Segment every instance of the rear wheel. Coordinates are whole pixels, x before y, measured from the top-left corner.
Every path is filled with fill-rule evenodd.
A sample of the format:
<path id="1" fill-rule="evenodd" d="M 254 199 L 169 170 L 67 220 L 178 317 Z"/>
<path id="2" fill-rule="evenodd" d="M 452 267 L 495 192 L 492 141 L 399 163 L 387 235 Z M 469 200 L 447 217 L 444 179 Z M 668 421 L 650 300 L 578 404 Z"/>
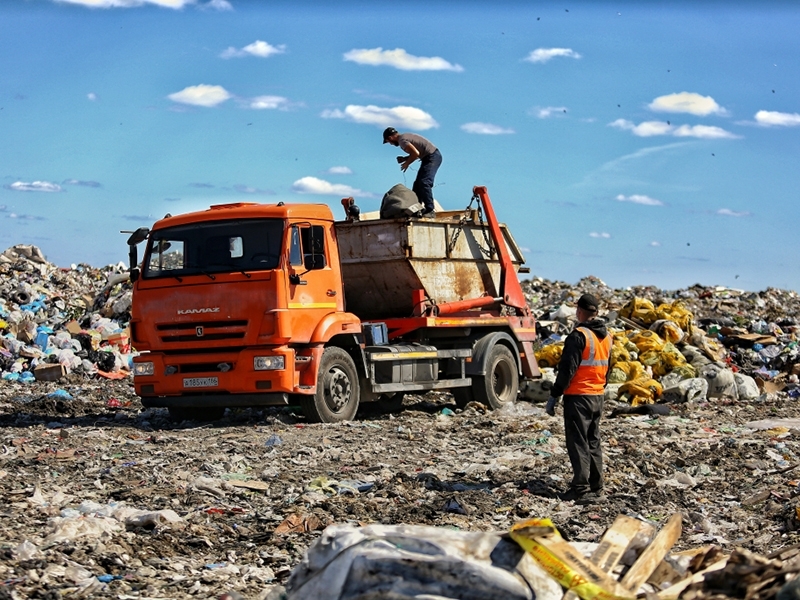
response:
<path id="1" fill-rule="evenodd" d="M 486 376 L 473 378 L 472 392 L 476 400 L 485 404 L 493 409 L 497 409 L 516 402 L 519 388 L 519 380 L 516 359 L 510 350 L 505 346 L 497 344 L 490 350 L 486 365 Z"/>
<path id="2" fill-rule="evenodd" d="M 482 403 L 492 409 L 497 409 L 515 402 L 518 394 L 519 382 L 516 359 L 510 350 L 505 346 L 497 344 L 490 350 L 486 366 L 486 376 L 472 376 L 472 385 L 468 387 L 455 388 L 451 390 L 453 396 L 458 407 L 463 409 L 468 403 L 474 400 Z"/>
<path id="3" fill-rule="evenodd" d="M 301 407 L 308 421 L 313 422 L 334 423 L 353 419 L 358 409 L 360 395 L 356 367 L 350 355 L 342 349 L 337 347 L 329 347 L 324 350 L 319 367 L 317 380 L 316 393 L 311 396 L 303 396 L 301 400 Z"/>

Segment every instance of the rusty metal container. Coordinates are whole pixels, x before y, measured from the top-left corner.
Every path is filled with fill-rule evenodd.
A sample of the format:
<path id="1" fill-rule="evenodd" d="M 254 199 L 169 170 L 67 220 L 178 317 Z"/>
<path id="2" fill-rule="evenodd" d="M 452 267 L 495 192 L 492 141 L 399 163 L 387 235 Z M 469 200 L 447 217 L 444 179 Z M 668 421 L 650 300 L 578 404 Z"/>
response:
<path id="1" fill-rule="evenodd" d="M 412 290 L 422 289 L 431 300 L 440 303 L 477 298 L 484 295 L 499 296 L 500 265 L 495 252 L 489 257 L 492 244 L 488 226 L 478 223 L 475 215 L 465 223 L 458 221 L 464 212 L 453 214 L 445 213 L 434 219 L 414 219 L 369 220 L 357 222 L 336 222 L 336 228 L 345 293 L 346 309 L 364 320 L 413 316 Z M 522 253 L 505 225 L 500 226 L 516 270 L 525 262 Z"/>

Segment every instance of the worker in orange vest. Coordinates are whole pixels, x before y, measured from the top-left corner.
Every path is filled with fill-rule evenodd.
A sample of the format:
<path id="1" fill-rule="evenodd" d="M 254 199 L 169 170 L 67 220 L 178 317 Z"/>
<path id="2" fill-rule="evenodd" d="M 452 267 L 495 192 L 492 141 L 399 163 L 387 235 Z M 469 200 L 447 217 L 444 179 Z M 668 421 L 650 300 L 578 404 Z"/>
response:
<path id="1" fill-rule="evenodd" d="M 559 496 L 563 500 L 573 500 L 580 504 L 590 504 L 604 499 L 603 490 L 603 461 L 601 445 L 600 424 L 604 402 L 604 392 L 609 371 L 612 336 L 608 333 L 604 321 L 598 317 L 599 302 L 592 294 L 583 294 L 578 301 L 576 315 L 578 324 L 566 339 L 556 378 L 546 408 L 547 415 L 554 416 L 559 396 L 564 396 L 564 422 L 567 450 L 573 471 L 573 478 L 568 490 Z"/>

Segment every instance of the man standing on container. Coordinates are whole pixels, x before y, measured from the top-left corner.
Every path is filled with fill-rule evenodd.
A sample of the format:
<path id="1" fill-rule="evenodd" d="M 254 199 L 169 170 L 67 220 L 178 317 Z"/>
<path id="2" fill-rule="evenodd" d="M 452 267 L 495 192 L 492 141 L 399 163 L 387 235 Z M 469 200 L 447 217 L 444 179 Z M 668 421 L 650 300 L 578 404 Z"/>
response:
<path id="1" fill-rule="evenodd" d="M 564 422 L 567 450 L 573 471 L 573 478 L 568 490 L 559 496 L 563 500 L 573 500 L 580 504 L 590 504 L 604 499 L 603 490 L 603 463 L 600 430 L 604 401 L 604 392 L 609 370 L 612 339 L 603 320 L 598 318 L 599 302 L 592 294 L 583 294 L 578 301 L 576 315 L 579 323 L 565 340 L 563 353 L 559 363 L 557 377 L 546 406 L 547 415 L 554 416 L 559 396 L 564 396 Z"/>
<path id="2" fill-rule="evenodd" d="M 434 201 L 432 189 L 434 185 L 434 179 L 443 159 L 437 147 L 424 137 L 411 133 L 398 133 L 396 129 L 389 127 L 383 131 L 383 143 L 389 143 L 394 146 L 400 147 L 408 155 L 396 157 L 401 169 L 404 173 L 414 161 L 419 159 L 421 163 L 415 180 L 412 189 L 418 197 L 419 202 L 423 204 L 423 210 L 420 216 L 435 217 Z"/>

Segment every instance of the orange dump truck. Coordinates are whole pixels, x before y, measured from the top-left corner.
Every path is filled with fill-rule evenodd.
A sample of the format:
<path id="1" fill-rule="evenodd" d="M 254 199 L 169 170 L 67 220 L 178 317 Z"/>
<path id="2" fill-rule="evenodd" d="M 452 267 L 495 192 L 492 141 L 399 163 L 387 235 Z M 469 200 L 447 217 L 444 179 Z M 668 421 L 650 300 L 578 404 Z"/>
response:
<path id="1" fill-rule="evenodd" d="M 388 409 L 396 408 L 406 393 L 449 389 L 461 407 L 473 398 L 495 409 L 516 400 L 521 379 L 540 377 L 533 351 L 535 325 L 516 274 L 525 260 L 506 227 L 498 223 L 486 188 L 476 186 L 469 209 L 426 219 L 335 221 L 328 205 L 228 203 L 193 213 L 164 217 L 150 229 L 140 228 L 129 239 L 133 293 L 131 343 L 142 353 L 134 359 L 134 386 L 145 407 L 168 407 L 172 417 L 214 419 L 228 407 L 300 405 L 310 422 L 335 422 L 354 418 L 360 404 L 377 401 Z M 137 244 L 147 240 L 143 261 L 138 267 Z"/>

